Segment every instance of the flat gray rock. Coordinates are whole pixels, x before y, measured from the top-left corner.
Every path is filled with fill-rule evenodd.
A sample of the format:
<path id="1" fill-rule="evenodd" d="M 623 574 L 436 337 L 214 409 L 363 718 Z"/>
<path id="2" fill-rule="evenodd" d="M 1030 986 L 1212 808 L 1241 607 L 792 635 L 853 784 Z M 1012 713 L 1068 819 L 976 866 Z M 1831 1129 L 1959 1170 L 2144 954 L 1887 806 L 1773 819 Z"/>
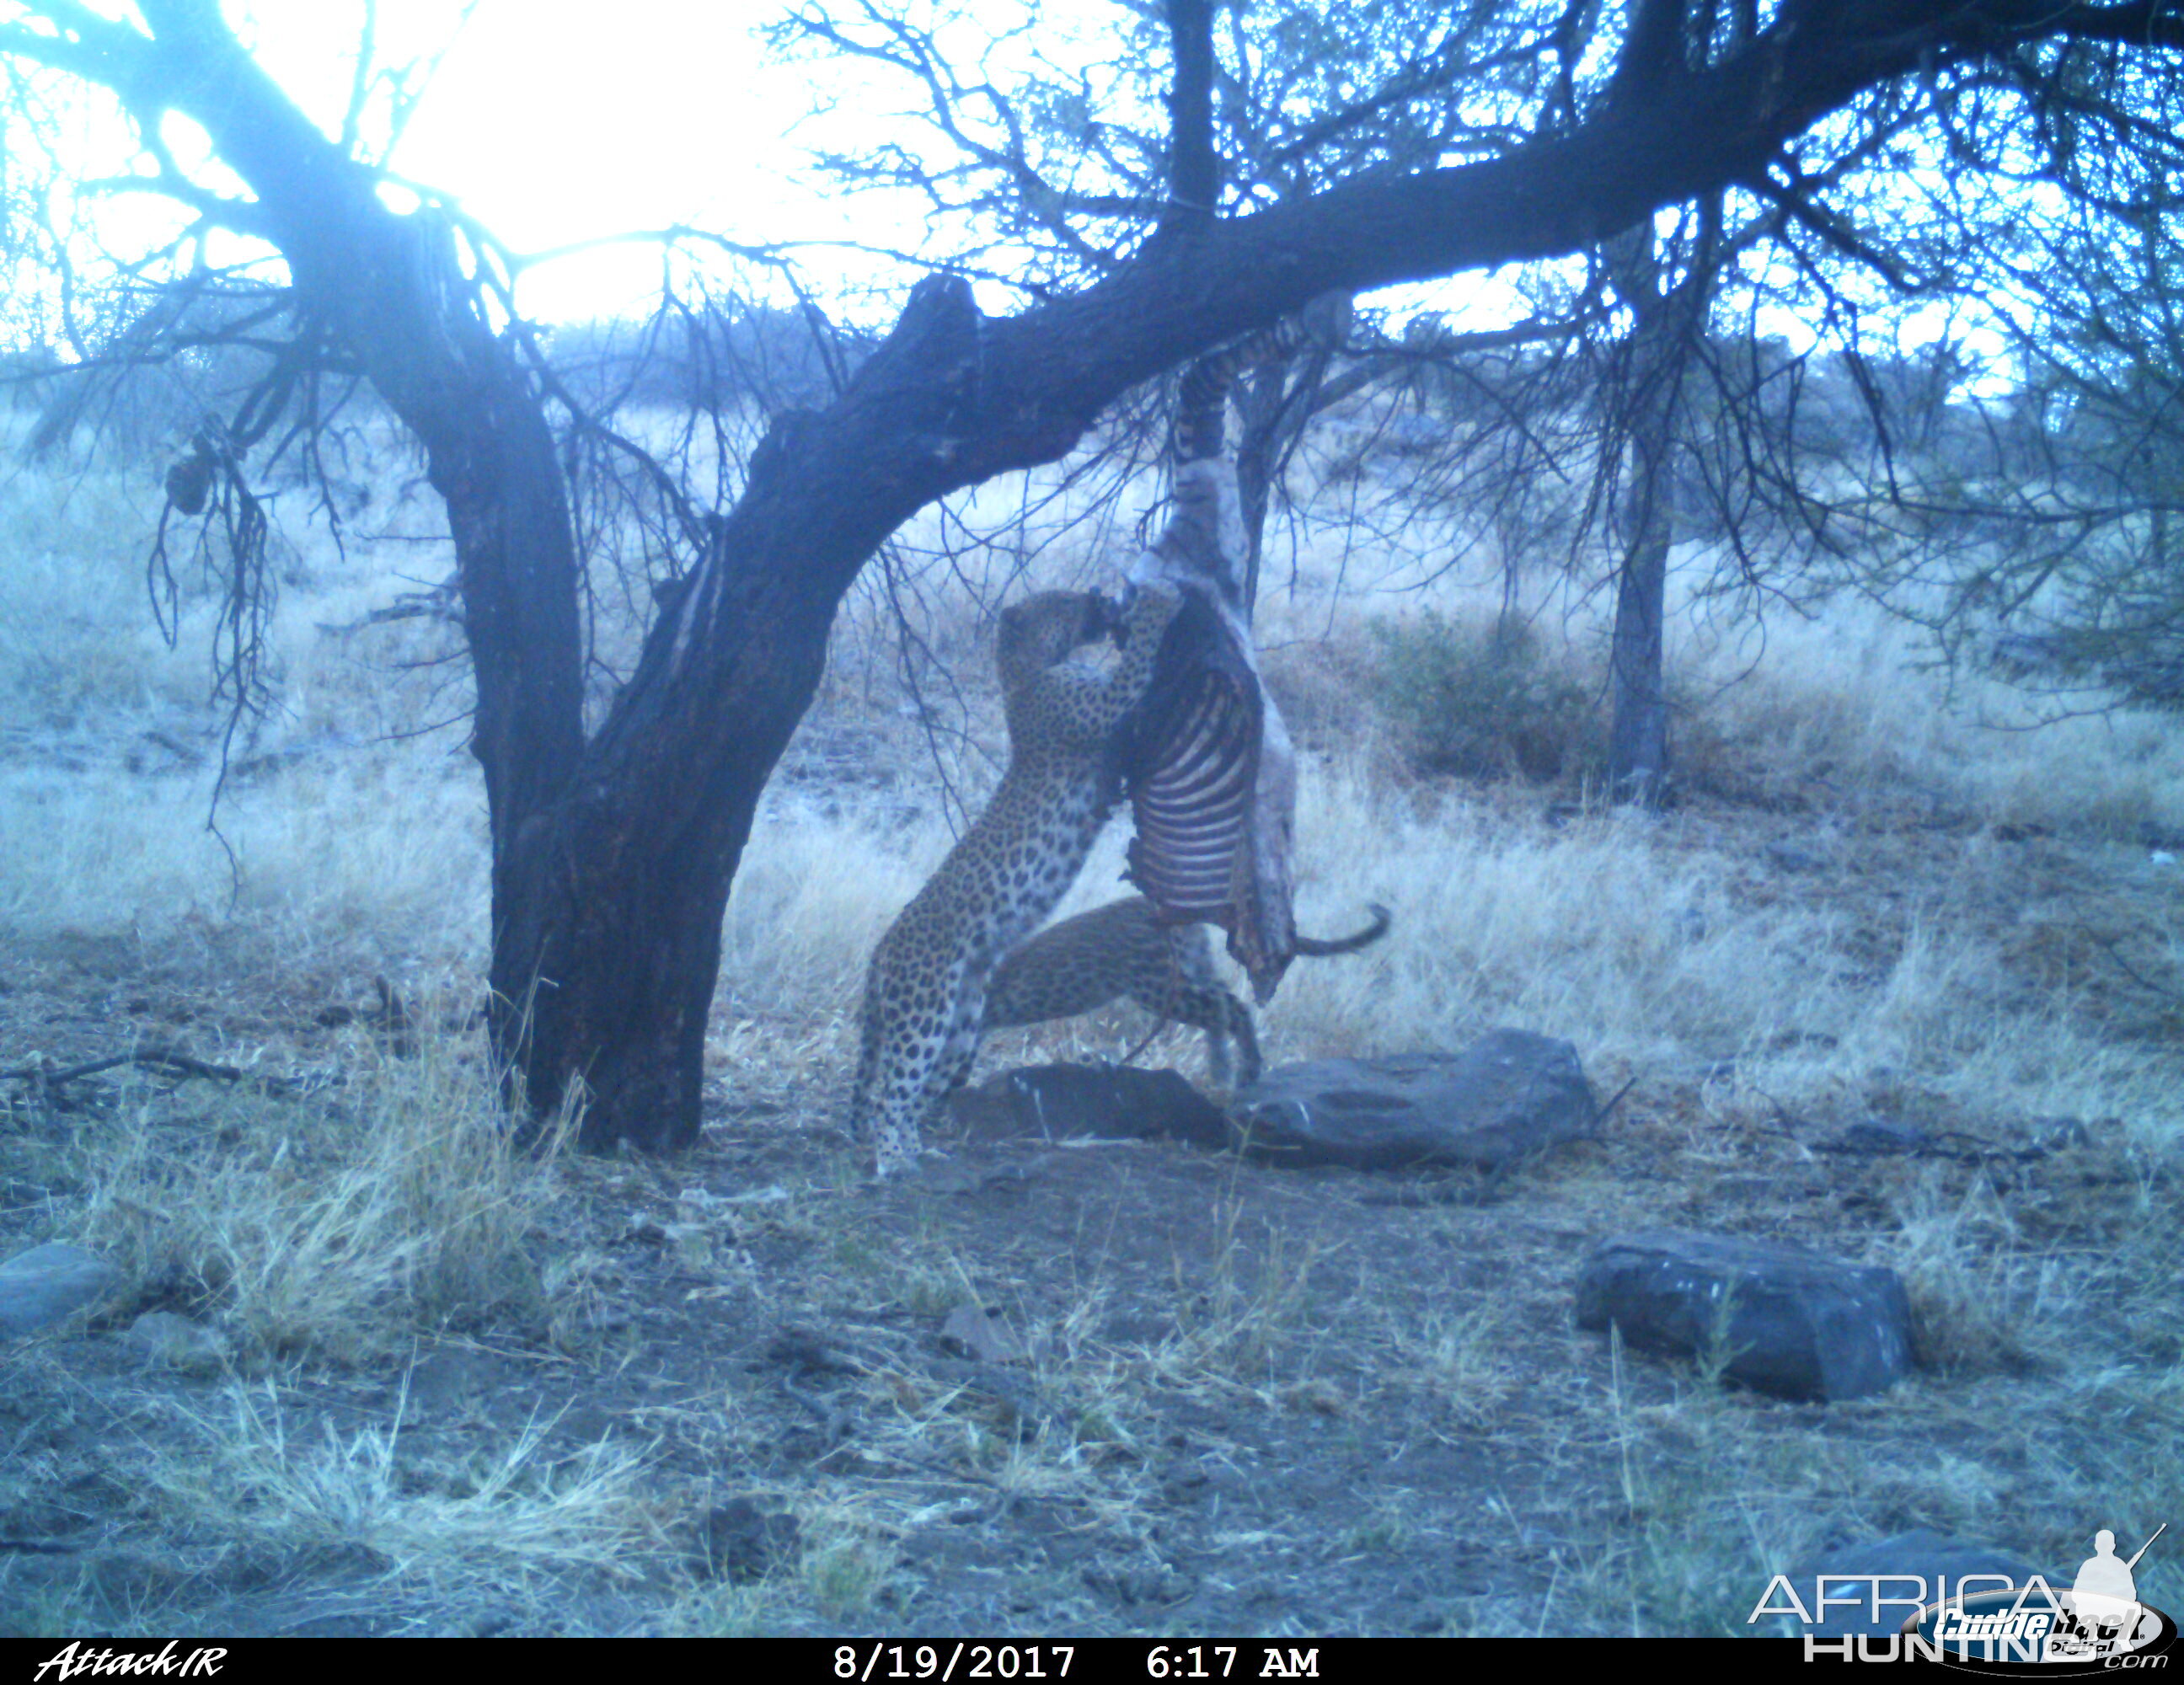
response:
<path id="1" fill-rule="evenodd" d="M 1329 1059 L 1278 1067 L 1236 1094 L 1229 1113 L 1252 1153 L 1289 1165 L 1332 1165 L 1370 1171 L 1441 1164 L 1493 1171 L 1563 1143 L 1592 1137 L 1598 1110 L 1575 1049 L 1568 1043 L 1521 1031 L 1496 1030 L 1461 1054 L 1408 1054 L 1370 1059 Z"/>
<path id="2" fill-rule="evenodd" d="M 1647 1231 L 1613 1238 L 1599 1244 L 1583 1267 L 1575 1299 L 1578 1326 L 1604 1332 L 1613 1323 L 1633 1349 L 1680 1356 L 1700 1356 L 1724 1335 L 1729 1355 L 1724 1375 L 1758 1391 L 1796 1400 L 1852 1399 L 1883 1390 L 1911 1367 L 1908 1301 L 1899 1277 L 1885 1268 L 1850 1265 L 1800 1248 L 1674 1231 Z M 1725 1293 L 1732 1301 L 1724 1329 L 1719 1311 Z"/>
<path id="3" fill-rule="evenodd" d="M 0 1337 L 20 1337 L 59 1322 L 78 1311 L 97 1309 L 119 1295 L 127 1283 L 120 1270 L 84 1248 L 60 1243 L 48 1243 L 18 1254 L 0 1265 Z"/>

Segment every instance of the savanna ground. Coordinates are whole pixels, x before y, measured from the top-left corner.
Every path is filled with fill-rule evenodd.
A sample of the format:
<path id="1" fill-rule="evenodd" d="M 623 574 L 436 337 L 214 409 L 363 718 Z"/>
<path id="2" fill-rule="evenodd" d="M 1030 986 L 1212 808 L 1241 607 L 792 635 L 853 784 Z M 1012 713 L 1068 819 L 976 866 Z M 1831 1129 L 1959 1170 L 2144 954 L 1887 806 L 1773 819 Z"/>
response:
<path id="1" fill-rule="evenodd" d="M 366 615 L 448 570 L 417 470 L 391 450 L 359 466 L 345 552 L 289 493 L 278 621 L 282 709 L 233 750 L 215 840 L 203 825 L 220 754 L 202 643 L 215 602 L 191 598 L 181 648 L 162 648 L 142 603 L 158 462 L 0 479 L 0 1070 L 164 1048 L 243 1071 L 239 1082 L 124 1065 L 62 1084 L 0 1084 L 0 1255 L 54 1238 L 98 1249 L 132 1284 L 108 1315 L 0 1352 L 0 1630 L 65 1634 L 521 1632 L 1688 1633 L 1739 1631 L 1769 1576 L 1828 1546 L 1930 1526 L 2070 1573 L 2103 1525 L 2130 1545 L 2184 1513 L 2184 771 L 2175 721 L 2121 713 L 2020 731 L 2020 703 L 1975 675 L 1945 687 L 1897 626 L 1843 603 L 1817 622 L 1691 620 L 1675 652 L 1683 801 L 1652 818 L 1586 802 L 1587 735 L 1597 731 L 1598 621 L 1535 579 L 1532 637 L 1506 669 L 1483 642 L 1501 558 L 1474 555 L 1424 592 L 1396 591 L 1405 564 L 1323 531 L 1261 617 L 1274 679 L 1304 748 L 1301 922 L 1333 934 L 1382 901 L 1396 930 L 1365 955 L 1299 965 L 1262 1022 L 1270 1059 L 1457 1048 L 1503 1024 L 1570 1038 L 1602 1098 L 1631 1085 L 1596 1141 L 1525 1165 L 1500 1184 L 1283 1171 L 1173 1146 L 967 1145 L 917 1183 L 878 1185 L 838 1126 L 864 956 L 949 842 L 947 782 L 975 803 L 1001 742 L 980 614 L 964 593 L 937 592 L 922 629 L 972 703 L 968 737 L 926 731 L 861 599 L 738 876 L 710 1055 L 714 1104 L 700 1148 L 671 1162 L 511 1154 L 499 1133 L 481 1032 L 487 839 L 447 625 Z M 1595 1241 L 1646 1225 L 1791 1240 L 1903 1273 L 1921 1325 L 1920 1372 L 1879 1399 L 1825 1407 L 1778 1404 L 1573 1330 L 1572 1280 Z M 1128 1011 L 994 1041 L 980 1066 L 1121 1054 L 1145 1027 Z M 160 1357 L 127 1334 L 145 1311 L 180 1313 L 212 1338 Z M 1557 776 L 1480 780 L 1420 770 L 1419 699 L 1446 762 Z M 2183 1546 L 2141 1565 L 2148 1599 L 2184 1608 Z M 1075 540 L 1040 561 L 1040 582 L 1100 567 L 1112 549 Z M 1112 836 L 1065 912 L 1116 893 Z M 1144 1056 L 1204 1075 L 1196 1037 L 1173 1032 Z"/>

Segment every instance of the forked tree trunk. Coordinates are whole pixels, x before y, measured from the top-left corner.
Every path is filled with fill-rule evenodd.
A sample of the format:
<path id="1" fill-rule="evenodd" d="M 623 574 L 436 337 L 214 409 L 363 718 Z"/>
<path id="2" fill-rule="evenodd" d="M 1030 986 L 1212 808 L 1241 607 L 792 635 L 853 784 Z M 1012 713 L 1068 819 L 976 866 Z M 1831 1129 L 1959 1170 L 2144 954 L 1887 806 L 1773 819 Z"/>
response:
<path id="1" fill-rule="evenodd" d="M 866 558 L 915 509 L 956 485 L 963 462 L 947 442 L 970 393 L 984 325 L 963 282 L 936 279 L 916 288 L 894 332 L 828 412 L 780 416 L 751 461 L 744 495 L 649 632 L 637 669 L 560 802 L 516 839 L 511 870 L 498 886 L 493 975 L 501 1043 L 519 1061 L 534 1109 L 553 1106 L 575 1078 L 590 1095 L 580 1140 L 593 1148 L 624 1139 L 644 1150 L 671 1150 L 694 1141 L 701 1123 L 704 1049 L 727 896 L 766 784 L 818 685 L 835 609 Z"/>
<path id="2" fill-rule="evenodd" d="M 1240 428 L 1234 455 L 1245 551 L 1244 607 L 1247 614 L 1256 605 L 1266 525 L 1274 480 L 1308 417 L 1310 405 L 1305 400 L 1284 404 L 1293 358 L 1282 358 L 1251 371 L 1237 384 Z"/>
<path id="3" fill-rule="evenodd" d="M 1328 371 L 1334 348 L 1349 336 L 1351 302 L 1339 297 L 1315 307 L 1330 314 L 1313 328 L 1314 344 L 1289 356 L 1273 359 L 1242 377 L 1236 388 L 1240 424 L 1234 458 L 1245 550 L 1243 607 L 1247 616 L 1255 607 L 1260 587 L 1266 526 L 1273 487 L 1315 414 L 1370 384 L 1378 375 L 1370 367 L 1357 366 L 1330 381 Z"/>

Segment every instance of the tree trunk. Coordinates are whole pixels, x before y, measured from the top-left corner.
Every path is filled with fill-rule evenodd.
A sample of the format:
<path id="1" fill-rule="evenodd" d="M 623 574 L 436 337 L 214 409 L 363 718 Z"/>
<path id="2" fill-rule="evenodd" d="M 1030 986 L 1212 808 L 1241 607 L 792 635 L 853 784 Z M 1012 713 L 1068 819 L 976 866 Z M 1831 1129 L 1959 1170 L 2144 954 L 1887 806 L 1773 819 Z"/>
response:
<path id="1" fill-rule="evenodd" d="M 1607 270 L 1616 292 L 1634 317 L 1618 392 L 1629 460 L 1618 492 L 1615 527 L 1622 545 L 1611 652 L 1612 719 L 1607 770 L 1609 797 L 1653 808 L 1665 799 L 1670 770 L 1669 720 L 1664 673 L 1665 581 L 1674 540 L 1674 470 L 1678 413 L 1692 339 L 1703 327 L 1713 289 L 1722 206 L 1718 192 L 1702 203 L 1700 231 L 1680 281 L 1669 281 L 1652 220 L 1641 223 L 1607 245 Z"/>
<path id="2" fill-rule="evenodd" d="M 1613 720 L 1609 743 L 1608 785 L 1612 798 L 1655 806 L 1662 798 L 1669 769 L 1668 720 L 1663 655 L 1666 573 L 1673 537 L 1669 494 L 1670 416 L 1667 404 L 1646 394 L 1632 430 L 1630 479 L 1624 489 L 1626 544 L 1619 570 L 1612 648 Z"/>
<path id="3" fill-rule="evenodd" d="M 1234 458 L 1245 550 L 1243 608 L 1247 616 L 1256 605 L 1265 527 L 1273 484 L 1295 437 L 1295 430 L 1285 425 L 1284 396 L 1291 359 L 1280 359 L 1252 371 L 1238 386 L 1241 425 Z M 1300 414 L 1306 406 L 1300 403 L 1293 407 Z"/>
<path id="4" fill-rule="evenodd" d="M 689 1145 L 701 1127 L 704 1041 L 717 976 L 722 915 L 764 787 L 818 685 L 834 609 L 866 558 L 914 509 L 962 481 L 952 435 L 967 426 L 986 327 L 963 282 L 936 277 L 916 288 L 894 331 L 828 412 L 781 416 L 752 460 L 744 494 L 649 637 L 636 671 L 558 806 L 522 836 L 497 923 L 493 970 L 501 1042 L 519 1060 L 534 1110 L 553 1107 L 577 1077 L 590 1096 L 579 1139 L 594 1148 L 621 1140 L 655 1152 Z M 1013 448 L 1054 448 L 1038 435 Z"/>
<path id="5" fill-rule="evenodd" d="M 1238 384 L 1237 393 L 1241 422 L 1235 457 L 1245 547 L 1244 611 L 1247 617 L 1256 606 L 1265 528 L 1273 489 L 1315 414 L 1370 383 L 1377 375 L 1368 369 L 1355 368 L 1330 385 L 1327 372 L 1335 348 L 1347 337 L 1351 320 L 1352 301 L 1339 294 L 1315 303 L 1314 309 L 1327 314 L 1312 327 L 1315 343 L 1301 352 L 1261 364 Z"/>

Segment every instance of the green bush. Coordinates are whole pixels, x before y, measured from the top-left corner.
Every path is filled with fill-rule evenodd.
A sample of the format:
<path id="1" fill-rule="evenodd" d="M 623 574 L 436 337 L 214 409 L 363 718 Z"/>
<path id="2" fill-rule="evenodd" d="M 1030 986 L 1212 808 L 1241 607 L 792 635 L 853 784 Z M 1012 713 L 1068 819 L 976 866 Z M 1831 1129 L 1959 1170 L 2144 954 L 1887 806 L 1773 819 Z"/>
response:
<path id="1" fill-rule="evenodd" d="M 1547 649 L 1530 625 L 1507 617 L 1488 626 L 1459 625 L 1429 613 L 1414 621 L 1377 624 L 1373 631 L 1379 649 L 1376 687 L 1384 715 L 1401 734 L 1412 765 L 1420 770 L 1484 780 L 1519 776 L 1540 782 L 1596 772 L 1606 762 L 1606 735 L 1596 688 Z"/>

